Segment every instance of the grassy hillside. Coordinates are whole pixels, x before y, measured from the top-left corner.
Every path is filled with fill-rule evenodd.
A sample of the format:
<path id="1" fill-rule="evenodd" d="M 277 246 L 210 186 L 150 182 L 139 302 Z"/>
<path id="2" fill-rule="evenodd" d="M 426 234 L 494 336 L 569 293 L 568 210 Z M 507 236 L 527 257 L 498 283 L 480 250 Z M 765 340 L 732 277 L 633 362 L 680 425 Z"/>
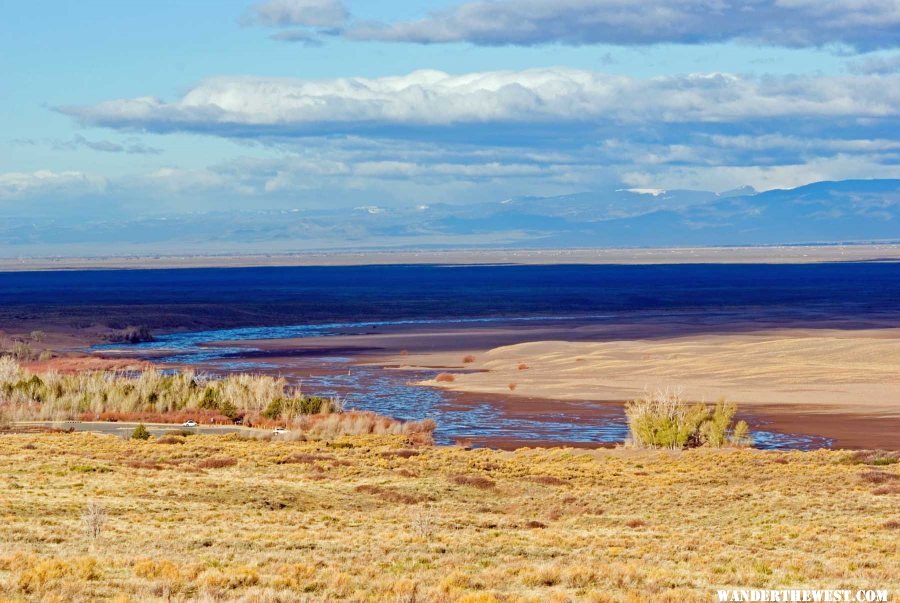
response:
<path id="1" fill-rule="evenodd" d="M 0 539 L 0 598 L 71 601 L 119 597 L 121 601 L 184 600 L 309 601 L 710 601 L 715 587 L 900 587 L 898 550 L 900 473 L 894 458 L 847 452 L 767 453 L 751 450 L 522 450 L 515 452 L 434 447 L 412 448 L 401 436 L 361 437 L 325 442 L 244 441 L 236 437 L 167 437 L 162 440 L 130 441 L 88 434 L 0 435 L 0 508 L 4 527 Z"/>

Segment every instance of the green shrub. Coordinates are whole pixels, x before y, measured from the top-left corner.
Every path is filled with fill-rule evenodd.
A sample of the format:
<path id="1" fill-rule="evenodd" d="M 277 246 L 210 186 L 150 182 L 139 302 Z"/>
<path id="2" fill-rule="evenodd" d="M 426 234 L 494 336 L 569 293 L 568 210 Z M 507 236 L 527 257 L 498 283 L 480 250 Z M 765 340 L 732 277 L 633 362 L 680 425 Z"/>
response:
<path id="1" fill-rule="evenodd" d="M 150 439 L 151 435 L 149 431 L 143 424 L 139 424 L 134 430 L 131 436 L 131 439 L 141 440 L 145 440 Z"/>
<path id="2" fill-rule="evenodd" d="M 283 398 L 276 398 L 271 401 L 263 412 L 263 416 L 271 420 L 278 420 L 281 416 L 283 410 L 284 402 Z"/>
<path id="3" fill-rule="evenodd" d="M 712 408 L 702 403 L 687 403 L 678 393 L 656 391 L 653 395 L 648 395 L 628 403 L 625 408 L 632 441 L 635 446 L 677 449 L 703 446 L 718 447 L 729 445 L 747 445 L 751 443 L 748 426 L 743 420 L 732 426 L 737 409 L 734 404 L 722 400 Z"/>
<path id="4" fill-rule="evenodd" d="M 310 415 L 322 413 L 337 412 L 341 410 L 331 399 L 317 396 L 301 396 L 293 398 L 277 398 L 272 400 L 263 412 L 263 416 L 271 420 L 287 419 L 288 420 L 300 415 Z"/>
<path id="5" fill-rule="evenodd" d="M 207 385 L 203 392 L 198 404 L 199 408 L 213 410 L 218 409 L 219 403 L 219 393 L 212 385 Z"/>
<path id="6" fill-rule="evenodd" d="M 236 417 L 238 413 L 238 409 L 234 403 L 230 400 L 222 400 L 219 402 L 218 409 L 220 413 L 232 420 Z"/>

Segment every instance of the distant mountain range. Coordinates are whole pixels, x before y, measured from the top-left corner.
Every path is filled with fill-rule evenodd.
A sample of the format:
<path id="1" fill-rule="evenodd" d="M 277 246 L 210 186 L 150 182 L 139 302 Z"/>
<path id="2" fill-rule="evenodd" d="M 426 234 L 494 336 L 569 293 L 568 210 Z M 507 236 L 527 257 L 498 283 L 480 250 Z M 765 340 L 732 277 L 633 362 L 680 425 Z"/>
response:
<path id="1" fill-rule="evenodd" d="M 794 244 L 851 242 L 900 241 L 900 180 L 851 180 L 831 182 L 819 182 L 793 189 L 757 192 L 749 187 L 723 193 L 686 190 L 624 189 L 590 192 L 553 197 L 520 197 L 488 203 L 423 205 L 401 208 L 372 206 L 329 210 L 268 210 L 182 214 L 136 218 L 121 217 L 105 220 L 4 219 L 0 224 L 0 255 L 7 257 L 24 255 L 212 252 L 272 252 L 376 248 L 629 247 Z"/>

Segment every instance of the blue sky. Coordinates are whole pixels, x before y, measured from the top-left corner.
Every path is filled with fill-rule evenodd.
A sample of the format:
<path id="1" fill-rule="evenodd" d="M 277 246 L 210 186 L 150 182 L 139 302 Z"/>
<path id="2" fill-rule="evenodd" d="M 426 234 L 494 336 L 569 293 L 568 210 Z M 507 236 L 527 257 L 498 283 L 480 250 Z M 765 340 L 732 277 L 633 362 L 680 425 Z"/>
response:
<path id="1" fill-rule="evenodd" d="M 900 140 L 898 136 L 900 8 L 895 0 L 750 0 L 649 0 L 645 4 L 613 0 L 378 1 L 305 0 L 153 2 L 23 2 L 6 2 L 0 36 L 0 215 L 109 212 L 130 215 L 225 209 L 314 208 L 480 202 L 527 194 L 552 195 L 621 188 L 693 188 L 721 191 L 747 184 L 761 189 L 790 187 L 825 179 L 900 177 Z"/>

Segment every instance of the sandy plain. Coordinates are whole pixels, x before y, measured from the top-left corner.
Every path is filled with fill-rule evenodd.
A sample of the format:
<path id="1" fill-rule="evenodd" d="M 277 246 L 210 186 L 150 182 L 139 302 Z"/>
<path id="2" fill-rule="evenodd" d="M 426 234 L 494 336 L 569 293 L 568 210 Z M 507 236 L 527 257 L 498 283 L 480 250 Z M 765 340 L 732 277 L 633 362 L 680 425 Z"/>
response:
<path id="1" fill-rule="evenodd" d="M 831 262 L 900 261 L 900 243 L 847 245 L 667 248 L 503 249 L 469 250 L 375 250 L 339 252 L 305 252 L 279 254 L 213 255 L 153 255 L 74 257 L 0 257 L 0 271 L 191 268 L 212 267 L 388 265 L 395 264 L 464 264 L 469 265 L 512 264 L 652 264 L 737 263 L 768 263 L 785 264 Z"/>

